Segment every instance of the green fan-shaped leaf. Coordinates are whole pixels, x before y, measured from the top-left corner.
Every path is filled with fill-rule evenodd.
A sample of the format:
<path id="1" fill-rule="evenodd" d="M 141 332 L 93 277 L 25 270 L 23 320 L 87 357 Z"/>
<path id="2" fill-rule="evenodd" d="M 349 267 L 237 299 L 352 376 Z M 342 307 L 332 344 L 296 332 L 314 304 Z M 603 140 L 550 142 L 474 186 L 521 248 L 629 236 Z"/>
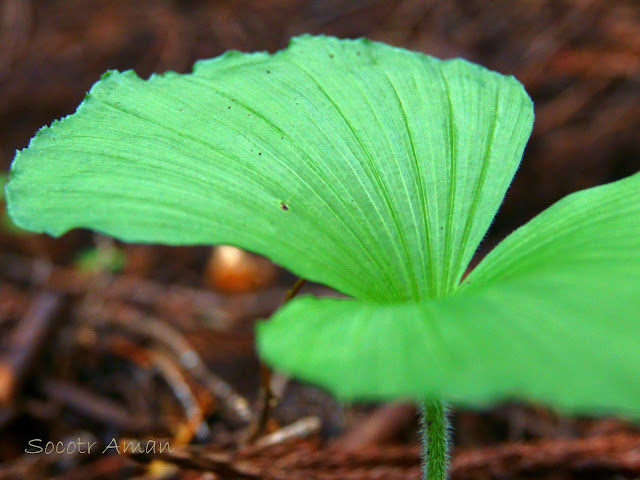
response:
<path id="1" fill-rule="evenodd" d="M 133 71 L 107 73 L 93 88 L 75 113 L 41 130 L 26 149 L 17 154 L 7 192 L 10 212 L 20 226 L 57 235 L 75 227 L 87 227 L 130 241 L 175 244 L 233 244 L 266 256 L 296 273 L 367 301 L 406 300 L 440 296 L 454 288 L 488 227 L 519 163 L 532 123 L 532 103 L 520 84 L 515 80 L 461 60 L 443 61 L 376 42 L 304 36 L 293 41 L 289 48 L 275 54 L 230 52 L 216 59 L 198 62 L 190 75 L 170 73 L 143 81 Z"/>
<path id="2" fill-rule="evenodd" d="M 617 411 L 640 414 L 640 173 L 624 180 L 570 195 L 509 236 L 485 258 L 453 296 L 433 300 L 380 304 L 351 300 L 299 298 L 280 310 L 273 320 L 259 325 L 259 348 L 263 357 L 278 368 L 323 385 L 346 398 L 446 398 L 469 404 L 482 404 L 499 398 L 518 397 L 543 401 L 571 411 Z"/>

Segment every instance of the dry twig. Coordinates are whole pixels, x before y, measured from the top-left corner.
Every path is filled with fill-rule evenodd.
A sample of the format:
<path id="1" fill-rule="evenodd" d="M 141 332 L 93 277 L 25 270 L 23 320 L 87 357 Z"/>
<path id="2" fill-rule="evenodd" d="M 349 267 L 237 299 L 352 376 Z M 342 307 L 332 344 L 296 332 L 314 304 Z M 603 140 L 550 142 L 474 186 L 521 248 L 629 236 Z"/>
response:
<path id="1" fill-rule="evenodd" d="M 0 364 L 0 406 L 7 407 L 12 403 L 24 380 L 33 367 L 38 356 L 46 345 L 55 327 L 55 321 L 63 303 L 60 295 L 44 292 L 35 298 L 25 316 L 13 332 L 9 342 L 10 350 Z"/>

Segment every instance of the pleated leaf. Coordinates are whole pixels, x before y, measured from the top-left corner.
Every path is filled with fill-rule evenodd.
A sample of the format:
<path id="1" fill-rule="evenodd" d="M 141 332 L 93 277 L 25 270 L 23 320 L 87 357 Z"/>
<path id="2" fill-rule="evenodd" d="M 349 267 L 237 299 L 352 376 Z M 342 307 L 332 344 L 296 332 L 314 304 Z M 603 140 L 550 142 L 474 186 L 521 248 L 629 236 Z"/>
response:
<path id="1" fill-rule="evenodd" d="M 517 168 L 532 126 L 532 103 L 520 84 L 513 79 L 461 60 L 443 61 L 376 42 L 304 36 L 294 40 L 288 48 L 275 54 L 230 52 L 218 58 L 199 62 L 191 74 L 169 73 L 142 81 L 134 72 L 108 72 L 93 88 L 75 113 L 39 131 L 28 147 L 16 155 L 7 192 L 10 214 L 21 227 L 57 235 L 76 227 L 87 227 L 127 241 L 173 244 L 231 244 L 265 255 L 298 275 L 331 286 L 347 294 L 368 301 L 413 300 L 440 296 L 454 289 L 490 223 Z"/>
<path id="2" fill-rule="evenodd" d="M 441 299 L 383 304 L 351 300 L 303 298 L 292 301 L 270 321 L 259 325 L 259 351 L 273 366 L 329 388 L 344 398 L 443 398 L 470 405 L 482 405 L 498 399 L 519 398 L 538 400 L 568 411 L 640 413 L 640 173 L 624 180 L 570 195 L 512 234 L 487 256 L 453 296 Z"/>

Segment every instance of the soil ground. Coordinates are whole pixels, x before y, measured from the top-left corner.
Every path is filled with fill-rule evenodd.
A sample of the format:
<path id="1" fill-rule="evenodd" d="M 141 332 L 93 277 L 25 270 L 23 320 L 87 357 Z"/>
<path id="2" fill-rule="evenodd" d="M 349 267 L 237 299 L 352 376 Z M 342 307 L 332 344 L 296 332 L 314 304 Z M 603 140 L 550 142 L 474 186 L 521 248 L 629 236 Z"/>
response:
<path id="1" fill-rule="evenodd" d="M 408 405 L 340 405 L 323 391 L 276 375 L 274 382 L 280 400 L 266 424 L 267 436 L 245 447 L 246 426 L 240 397 L 247 400 L 250 414 L 260 405 L 260 369 L 253 346 L 252 326 L 277 307 L 296 278 L 253 255 L 221 249 L 126 245 L 84 231 L 73 232 L 57 240 L 0 227 L 0 479 L 123 479 L 127 478 L 234 479 L 418 479 L 419 461 L 415 407 Z M 537 104 L 535 129 L 520 171 L 478 257 L 482 256 L 506 234 L 567 193 L 620 178 L 640 170 L 640 6 L 633 0 L 602 2 L 589 0 L 529 1 L 319 0 L 248 0 L 228 1 L 4 0 L 0 5 L 0 171 L 7 170 L 16 149 L 25 147 L 37 128 L 73 111 L 93 82 L 107 69 L 134 69 L 143 76 L 164 70 L 189 71 L 194 60 L 217 55 L 228 49 L 276 51 L 293 35 L 306 32 L 352 37 L 365 36 L 443 57 L 461 56 L 521 79 Z M 567 418 L 539 405 L 508 403 L 484 411 L 452 410 L 455 442 L 452 459 L 452 479 L 640 479 L 640 428 L 618 418 Z M 23 452 L 32 439 L 76 444 L 98 442 L 92 454 L 30 455 Z M 155 440 L 156 452 L 121 453 L 104 449 L 113 438 L 150 449 Z M 306 285 L 305 291 L 327 293 L 322 286 Z M 159 451 L 160 444 L 169 441 L 175 451 Z"/>

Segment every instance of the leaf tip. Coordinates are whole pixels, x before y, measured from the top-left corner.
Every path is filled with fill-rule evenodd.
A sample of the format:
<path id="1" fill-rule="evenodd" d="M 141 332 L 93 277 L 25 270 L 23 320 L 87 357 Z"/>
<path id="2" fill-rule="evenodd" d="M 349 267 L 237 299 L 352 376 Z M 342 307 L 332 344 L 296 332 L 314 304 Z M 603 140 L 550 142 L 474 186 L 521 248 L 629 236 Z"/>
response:
<path id="1" fill-rule="evenodd" d="M 120 72 L 118 70 L 114 69 L 110 69 L 103 73 L 100 78 L 99 81 L 106 80 L 113 76 L 118 75 Z"/>

